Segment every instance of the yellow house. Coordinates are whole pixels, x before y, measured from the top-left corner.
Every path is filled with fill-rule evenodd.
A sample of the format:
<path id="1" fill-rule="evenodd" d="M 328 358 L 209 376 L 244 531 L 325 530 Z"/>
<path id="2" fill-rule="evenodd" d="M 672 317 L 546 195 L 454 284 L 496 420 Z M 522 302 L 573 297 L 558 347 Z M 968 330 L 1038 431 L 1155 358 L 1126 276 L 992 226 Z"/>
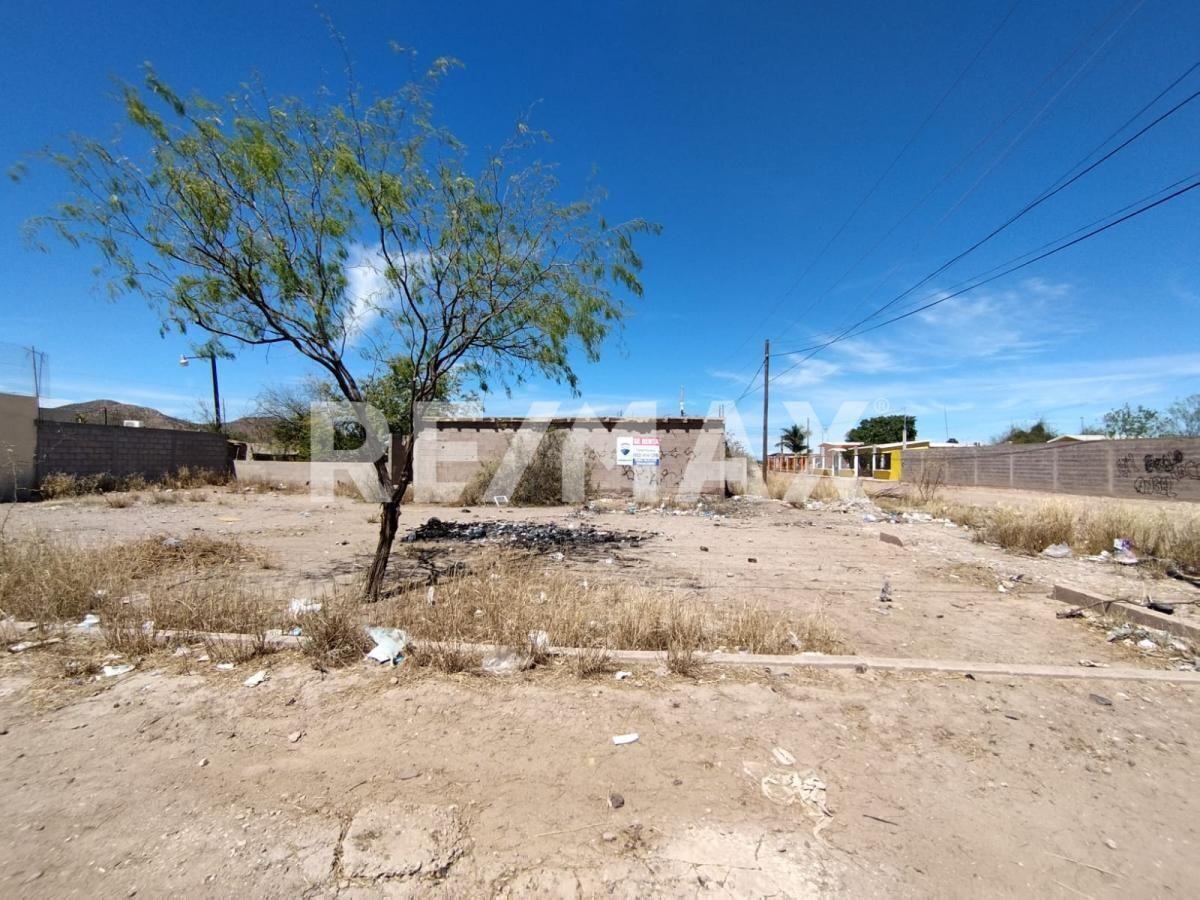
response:
<path id="1" fill-rule="evenodd" d="M 902 475 L 903 457 L 905 453 L 922 451 L 933 448 L 956 448 L 963 445 L 952 442 L 938 442 L 926 440 L 913 440 L 906 442 L 896 442 L 872 445 L 861 445 L 853 449 L 856 457 L 854 469 L 865 477 L 871 477 L 877 480 L 899 481 Z"/>

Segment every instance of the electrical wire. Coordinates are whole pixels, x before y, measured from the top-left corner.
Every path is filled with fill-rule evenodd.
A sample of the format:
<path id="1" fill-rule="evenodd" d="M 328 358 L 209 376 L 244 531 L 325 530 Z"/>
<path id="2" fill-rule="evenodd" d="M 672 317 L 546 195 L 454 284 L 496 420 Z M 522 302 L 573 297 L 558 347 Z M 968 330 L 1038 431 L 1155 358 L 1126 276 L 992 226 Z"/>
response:
<path id="1" fill-rule="evenodd" d="M 769 321 L 779 307 L 799 286 L 845 231 L 865 205 L 874 195 L 902 158 L 913 145 L 934 117 L 994 40 L 1020 4 L 1021 0 L 1015 0 L 1007 12 L 932 108 L 867 192 L 862 197 L 823 246 L 787 289 L 777 298 L 760 323 L 759 329 Z M 752 332 L 731 353 L 729 358 L 738 355 L 751 338 Z"/>
<path id="2" fill-rule="evenodd" d="M 938 298 L 856 332 L 852 336 L 858 336 L 907 318 L 941 304 L 1065 250 L 1158 207 L 1200 187 L 1199 179 L 1153 202 L 1139 208 L 1067 242 L 956 291 L 948 293 Z M 771 379 L 775 381 L 810 359 L 822 350 L 845 339 L 848 335 L 844 333 L 814 346 L 806 356 Z"/>
<path id="3" fill-rule="evenodd" d="M 1120 9 L 1119 3 L 1110 14 L 1090 32 L 1027 94 L 979 141 L 962 157 L 864 253 L 832 284 L 811 301 L 784 331 L 783 337 L 821 301 L 835 290 L 909 218 L 980 150 L 1068 63 L 1100 32 L 1110 23 Z M 1052 106 L 1091 64 L 1096 57 L 1128 22 L 1143 4 L 1144 0 L 1139 0 L 1122 21 L 1111 30 L 1099 46 L 1076 70 L 1067 81 L 1042 107 L 1009 145 L 959 199 L 932 225 L 925 230 L 910 252 L 915 252 L 933 230 L 940 226 L 966 201 L 1027 135 Z M 851 310 L 855 312 L 907 261 L 900 261 L 888 270 Z"/>

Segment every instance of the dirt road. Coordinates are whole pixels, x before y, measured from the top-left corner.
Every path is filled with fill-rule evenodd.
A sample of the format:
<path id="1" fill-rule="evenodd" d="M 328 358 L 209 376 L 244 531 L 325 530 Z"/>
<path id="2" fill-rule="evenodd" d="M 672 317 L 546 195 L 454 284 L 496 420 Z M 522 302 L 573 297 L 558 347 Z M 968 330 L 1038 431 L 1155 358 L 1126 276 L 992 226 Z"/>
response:
<path id="1" fill-rule="evenodd" d="M 1200 879 L 1196 688 L 1170 685 L 984 677 L 706 670 L 694 681 L 643 668 L 628 679 L 579 680 L 557 665 L 504 680 L 361 664 L 323 674 L 290 653 L 220 671 L 189 657 L 155 654 L 123 678 L 73 684 L 64 678 L 60 651 L 50 648 L 0 659 L 0 796 L 0 894 L 25 897 L 98 896 L 640 896 L 1189 896 Z M 679 589 L 705 604 L 745 598 L 782 609 L 824 609 L 855 651 L 882 655 L 1074 664 L 1081 658 L 1123 665 L 1169 667 L 1168 657 L 1107 642 L 1101 629 L 1056 618 L 1047 585 L 1063 577 L 1114 593 L 1176 595 L 1184 587 L 1094 563 L 1016 557 L 971 541 L 963 528 L 864 522 L 862 514 L 761 504 L 716 516 L 613 512 L 595 517 L 597 524 L 659 532 L 643 545 L 600 558 L 564 558 L 562 566 Z M 314 505 L 306 497 L 215 494 L 208 503 L 112 509 L 80 502 L 20 506 L 9 528 L 58 528 L 87 540 L 190 531 L 236 534 L 275 553 L 281 566 L 262 577 L 304 584 L 349 577 L 370 549 L 372 508 L 346 500 Z M 565 519 L 567 511 L 408 509 L 407 527 L 428 517 Z M 259 667 L 269 678 L 253 689 L 242 682 Z M 881 544 L 880 530 L 898 533 L 905 546 Z M 895 599 L 888 605 L 877 598 L 885 575 Z M 634 732 L 637 741 L 617 747 L 611 737 Z"/>

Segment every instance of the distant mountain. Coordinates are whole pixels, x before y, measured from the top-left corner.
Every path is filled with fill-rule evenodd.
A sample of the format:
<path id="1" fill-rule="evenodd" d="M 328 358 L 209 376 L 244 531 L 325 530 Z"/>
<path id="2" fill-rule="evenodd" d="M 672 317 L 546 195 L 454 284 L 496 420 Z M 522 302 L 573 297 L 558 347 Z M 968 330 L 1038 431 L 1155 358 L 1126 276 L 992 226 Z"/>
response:
<path id="1" fill-rule="evenodd" d="M 269 444 L 273 442 L 274 429 L 278 420 L 268 417 L 250 415 L 242 417 L 225 423 L 224 431 L 230 438 L 257 444 Z"/>
<path id="2" fill-rule="evenodd" d="M 69 422 L 81 421 L 88 424 L 99 424 L 120 425 L 126 420 L 140 421 L 143 427 L 182 430 L 204 430 L 195 423 L 169 416 L 155 409 L 104 399 L 89 401 L 39 409 L 42 420 Z"/>

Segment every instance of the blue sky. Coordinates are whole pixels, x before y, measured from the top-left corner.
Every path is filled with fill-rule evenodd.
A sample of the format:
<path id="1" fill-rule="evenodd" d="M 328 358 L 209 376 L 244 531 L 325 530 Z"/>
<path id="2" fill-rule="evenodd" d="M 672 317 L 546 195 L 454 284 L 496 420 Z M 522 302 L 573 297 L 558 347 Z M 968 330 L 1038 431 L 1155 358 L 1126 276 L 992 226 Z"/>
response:
<path id="1" fill-rule="evenodd" d="M 581 192 L 593 166 L 610 193 L 609 219 L 641 216 L 663 224 L 663 235 L 644 241 L 646 293 L 599 364 L 580 368 L 583 403 L 605 413 L 647 404 L 672 412 L 682 385 L 693 414 L 724 403 L 752 436 L 761 425 L 761 392 L 738 399 L 760 365 L 764 337 L 778 350 L 810 346 L 904 290 L 1022 208 L 1197 60 L 1200 6 L 1188 1 L 1001 3 L 762 3 L 326 4 L 356 58 L 358 76 L 369 92 L 388 92 L 406 76 L 387 41 L 416 47 L 426 61 L 445 53 L 465 62 L 438 94 L 439 117 L 478 151 L 503 139 L 518 116 L 534 104 L 534 123 L 552 133 L 564 189 Z M 777 432 L 805 402 L 826 425 L 845 401 L 917 414 L 921 436 L 980 441 L 1041 415 L 1064 431 L 1125 401 L 1159 406 L 1200 389 L 1200 193 L 1199 189 L 1092 240 L 901 322 L 829 347 L 772 383 L 771 429 Z M 38 3 L 8 2 L 0 43 L 0 160 L 9 165 L 73 130 L 103 136 L 119 118 L 110 77 L 134 80 L 146 59 L 176 88 L 220 96 L 256 70 L 274 92 L 308 95 L 343 78 L 339 52 L 311 5 L 279 2 L 134 3 Z M 49 354 L 47 392 L 53 403 L 107 397 L 186 415 L 210 392 L 206 366 L 178 367 L 188 338 L 159 338 L 157 316 L 135 296 L 111 304 L 98 289 L 89 255 L 58 244 L 42 254 L 24 245 L 21 224 L 65 195 L 61 177 L 37 165 L 25 179 L 0 185 L 1 388 L 26 382 L 15 345 L 35 345 Z M 1200 107 L 1198 100 L 912 295 L 927 298 L 1200 170 Z M 292 353 L 245 351 L 220 368 L 229 417 L 249 412 L 261 385 L 302 379 L 312 368 Z M 530 400 L 581 404 L 556 385 L 533 383 L 516 395 L 489 399 L 489 413 L 521 412 Z M 1198 69 L 1122 136 L 1200 88 Z M 800 358 L 777 357 L 777 374 Z"/>

